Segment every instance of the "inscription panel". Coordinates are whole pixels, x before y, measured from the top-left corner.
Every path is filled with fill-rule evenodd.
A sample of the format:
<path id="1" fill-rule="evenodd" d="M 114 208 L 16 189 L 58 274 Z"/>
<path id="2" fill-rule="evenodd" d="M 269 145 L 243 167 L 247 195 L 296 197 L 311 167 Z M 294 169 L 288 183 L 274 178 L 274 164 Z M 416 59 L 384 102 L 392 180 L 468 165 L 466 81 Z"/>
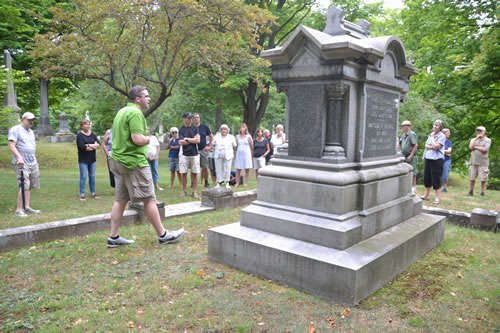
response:
<path id="1" fill-rule="evenodd" d="M 371 88 L 366 88 L 366 110 L 365 129 L 364 152 L 363 156 L 367 158 L 395 155 L 396 151 L 397 118 L 399 107 L 399 96 L 398 94 Z"/>

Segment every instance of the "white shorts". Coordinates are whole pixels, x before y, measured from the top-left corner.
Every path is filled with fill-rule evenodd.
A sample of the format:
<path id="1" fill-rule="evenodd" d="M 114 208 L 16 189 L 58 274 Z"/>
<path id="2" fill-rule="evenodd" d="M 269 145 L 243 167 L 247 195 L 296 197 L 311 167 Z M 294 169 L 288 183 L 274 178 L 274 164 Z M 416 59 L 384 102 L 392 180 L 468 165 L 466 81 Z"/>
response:
<path id="1" fill-rule="evenodd" d="M 258 170 L 266 165 L 266 161 L 265 157 L 261 157 L 257 158 L 254 157 L 253 159 L 253 163 L 254 169 Z"/>
<path id="2" fill-rule="evenodd" d="M 183 174 L 187 173 L 190 168 L 192 174 L 193 173 L 198 174 L 200 171 L 200 157 L 199 155 L 195 156 L 190 156 L 180 155 L 179 158 L 179 172 Z"/>

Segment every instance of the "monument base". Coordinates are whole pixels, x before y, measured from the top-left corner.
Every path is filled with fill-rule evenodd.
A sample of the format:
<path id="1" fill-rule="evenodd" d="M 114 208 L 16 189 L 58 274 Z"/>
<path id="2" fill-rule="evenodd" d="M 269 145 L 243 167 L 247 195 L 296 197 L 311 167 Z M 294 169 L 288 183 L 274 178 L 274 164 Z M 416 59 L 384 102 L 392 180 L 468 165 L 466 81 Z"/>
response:
<path id="1" fill-rule="evenodd" d="M 323 246 L 256 229 L 241 226 L 239 222 L 211 229 L 208 233 L 208 254 L 210 259 L 223 263 L 249 273 L 284 284 L 314 295 L 350 305 L 358 303 L 384 285 L 430 250 L 438 245 L 444 238 L 445 217 L 421 213 L 344 250 Z"/>
<path id="2" fill-rule="evenodd" d="M 77 136 L 71 133 L 63 135 L 57 134 L 54 136 L 46 136 L 45 138 L 47 143 L 51 143 L 70 142 L 74 142 L 76 137 Z"/>

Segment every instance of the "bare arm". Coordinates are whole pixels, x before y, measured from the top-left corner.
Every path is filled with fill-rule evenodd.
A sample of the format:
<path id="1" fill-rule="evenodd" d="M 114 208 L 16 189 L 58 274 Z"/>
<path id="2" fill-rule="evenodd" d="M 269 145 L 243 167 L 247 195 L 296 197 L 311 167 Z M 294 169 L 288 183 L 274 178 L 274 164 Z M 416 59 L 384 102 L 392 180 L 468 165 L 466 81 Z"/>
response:
<path id="1" fill-rule="evenodd" d="M 146 136 L 142 134 L 131 133 L 131 138 L 134 144 L 135 144 L 138 146 L 143 146 L 149 144 L 150 138 L 150 136 Z"/>
<path id="2" fill-rule="evenodd" d="M 9 141 L 9 148 L 12 153 L 16 156 L 17 160 L 17 163 L 21 169 L 22 168 L 24 167 L 24 160 L 19 152 L 16 147 L 16 142 L 14 141 Z"/>
<path id="3" fill-rule="evenodd" d="M 411 162 L 412 159 L 416 153 L 416 152 L 418 148 L 418 144 L 415 144 L 413 147 L 413 148 L 410 154 L 407 159 L 409 163 L 410 162 Z"/>
<path id="4" fill-rule="evenodd" d="M 109 130 L 107 130 L 103 138 L 103 149 L 107 156 L 108 154 L 109 156 L 109 150 L 108 152 L 107 146 L 109 138 Z"/>

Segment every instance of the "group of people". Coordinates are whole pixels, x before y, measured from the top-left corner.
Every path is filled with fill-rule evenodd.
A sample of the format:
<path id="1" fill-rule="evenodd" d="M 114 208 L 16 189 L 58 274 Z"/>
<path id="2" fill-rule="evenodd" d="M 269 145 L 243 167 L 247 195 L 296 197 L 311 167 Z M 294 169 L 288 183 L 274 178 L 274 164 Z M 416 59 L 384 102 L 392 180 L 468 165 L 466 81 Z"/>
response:
<path id="1" fill-rule="evenodd" d="M 440 192 L 448 192 L 447 188 L 449 180 L 449 175 L 451 168 L 452 142 L 449 138 L 451 133 L 448 128 L 443 128 L 443 120 L 435 120 L 432 131 L 428 136 L 426 141 L 423 155 L 424 165 L 424 181 L 425 191 L 421 199 L 428 200 L 431 188 L 435 189 L 435 197 L 434 204 L 440 204 Z M 475 181 L 479 177 L 481 184 L 481 196 L 485 196 L 486 184 L 488 177 L 488 169 L 489 163 L 488 154 L 491 144 L 491 140 L 485 136 L 486 130 L 483 126 L 476 127 L 476 136 L 470 141 L 469 148 L 472 152 L 471 155 L 469 173 L 470 185 L 470 189 L 467 195 L 473 196 Z M 417 158 L 418 141 L 416 133 L 411 130 L 411 122 L 407 120 L 402 122 L 401 127 L 403 133 L 399 140 L 400 149 L 405 158 L 405 161 L 413 166 L 413 183 L 412 192 L 416 193 Z"/>

